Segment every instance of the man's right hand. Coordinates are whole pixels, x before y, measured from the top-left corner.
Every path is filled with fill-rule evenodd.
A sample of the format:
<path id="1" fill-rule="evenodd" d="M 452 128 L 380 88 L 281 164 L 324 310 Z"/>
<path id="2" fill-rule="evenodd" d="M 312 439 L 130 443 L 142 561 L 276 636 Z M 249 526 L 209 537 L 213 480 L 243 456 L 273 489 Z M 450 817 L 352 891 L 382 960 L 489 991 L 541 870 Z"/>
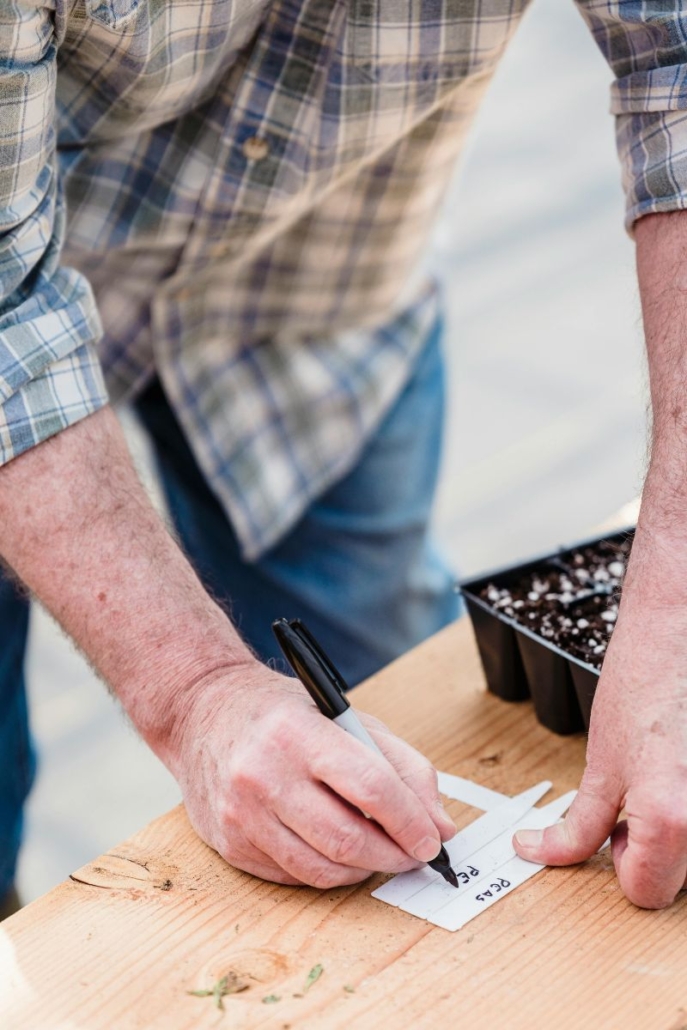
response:
<path id="1" fill-rule="evenodd" d="M 138 731 L 179 780 L 191 820 L 201 836 L 229 862 L 270 880 L 326 886 L 356 882 L 374 871 L 400 871 L 437 856 L 441 837 L 451 837 L 455 829 L 438 807 L 436 775 L 427 761 L 373 720 L 365 722 L 388 759 L 388 763 L 321 715 L 299 683 L 261 665 L 250 653 L 223 611 L 211 600 L 150 504 L 135 475 L 120 428 L 107 407 L 0 468 L 0 554 L 64 626 L 119 697 Z"/>
<path id="2" fill-rule="evenodd" d="M 198 834 L 231 864 L 267 880 L 326 888 L 358 882 L 374 871 L 398 872 L 409 870 L 437 856 L 442 841 L 452 838 L 456 828 L 443 810 L 438 794 L 436 773 L 427 760 L 376 720 L 362 715 L 363 722 L 386 756 L 386 761 L 321 715 L 299 683 L 252 661 L 198 685 L 174 746 L 175 754 L 168 762 L 182 789 L 189 817 Z"/>

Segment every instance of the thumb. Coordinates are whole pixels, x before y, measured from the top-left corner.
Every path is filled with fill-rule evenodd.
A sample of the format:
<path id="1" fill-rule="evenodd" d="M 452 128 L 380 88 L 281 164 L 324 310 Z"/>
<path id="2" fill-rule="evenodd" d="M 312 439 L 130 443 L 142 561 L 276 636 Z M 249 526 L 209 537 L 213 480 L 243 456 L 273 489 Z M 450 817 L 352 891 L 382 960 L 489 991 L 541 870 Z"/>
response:
<path id="1" fill-rule="evenodd" d="M 615 826 L 621 806 L 618 799 L 612 798 L 610 790 L 606 795 L 597 788 L 592 789 L 586 775 L 564 821 L 543 830 L 520 830 L 514 835 L 513 843 L 517 854 L 528 861 L 555 866 L 579 863 L 587 859 L 600 848 Z"/>

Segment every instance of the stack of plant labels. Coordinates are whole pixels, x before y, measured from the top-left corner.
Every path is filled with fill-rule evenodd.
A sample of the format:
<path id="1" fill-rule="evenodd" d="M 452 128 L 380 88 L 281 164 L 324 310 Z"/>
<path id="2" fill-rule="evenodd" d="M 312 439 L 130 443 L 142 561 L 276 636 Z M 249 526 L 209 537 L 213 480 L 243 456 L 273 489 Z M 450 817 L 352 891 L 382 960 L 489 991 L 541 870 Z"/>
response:
<path id="1" fill-rule="evenodd" d="M 512 842 L 513 834 L 520 829 L 542 829 L 557 822 L 568 809 L 576 793 L 572 791 L 541 808 L 533 807 L 553 785 L 547 780 L 510 799 L 463 778 L 440 774 L 439 785 L 442 792 L 451 797 L 488 810 L 460 832 L 445 846 L 460 885 L 457 890 L 429 867 L 397 875 L 373 892 L 372 896 L 450 931 L 457 930 L 545 867 L 527 862 L 516 855 Z"/>

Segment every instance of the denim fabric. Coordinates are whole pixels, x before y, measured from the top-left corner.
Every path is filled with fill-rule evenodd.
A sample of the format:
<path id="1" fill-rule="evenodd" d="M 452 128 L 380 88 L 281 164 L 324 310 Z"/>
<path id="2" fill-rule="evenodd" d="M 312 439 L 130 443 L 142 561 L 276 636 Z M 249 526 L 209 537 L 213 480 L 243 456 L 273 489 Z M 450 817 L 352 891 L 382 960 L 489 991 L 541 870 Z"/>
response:
<path id="1" fill-rule="evenodd" d="M 137 403 L 138 414 L 153 440 L 168 503 L 182 545 L 209 590 L 230 612 L 243 635 L 263 660 L 282 659 L 271 632 L 271 620 L 281 616 L 302 618 L 321 642 L 352 686 L 457 617 L 461 603 L 453 588 L 454 579 L 428 536 L 428 523 L 437 477 L 443 422 L 444 371 L 441 348 L 441 323 L 436 323 L 431 332 L 408 383 L 351 472 L 314 502 L 293 530 L 281 543 L 251 564 L 242 559 L 238 542 L 217 498 L 209 491 L 157 380 L 147 389 Z"/>
<path id="2" fill-rule="evenodd" d="M 29 731 L 23 664 L 28 629 L 29 613 L 28 600 L 20 594 L 4 573 L 0 572 L 0 824 L 0 899 L 4 896 L 13 884 L 18 853 L 22 834 L 23 804 L 33 781 L 35 770 L 35 759 Z"/>

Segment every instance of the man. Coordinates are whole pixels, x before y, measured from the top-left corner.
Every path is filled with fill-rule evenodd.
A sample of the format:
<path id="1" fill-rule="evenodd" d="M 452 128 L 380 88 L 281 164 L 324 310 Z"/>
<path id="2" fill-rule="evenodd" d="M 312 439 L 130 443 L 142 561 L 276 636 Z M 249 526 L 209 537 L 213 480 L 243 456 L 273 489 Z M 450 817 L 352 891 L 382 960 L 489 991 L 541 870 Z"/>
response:
<path id="1" fill-rule="evenodd" d="M 2 303 L 0 327 L 0 552 L 13 574 L 48 606 L 117 694 L 138 730 L 178 779 L 195 829 L 231 863 L 270 880 L 324 886 L 355 882 L 374 870 L 401 870 L 432 858 L 453 830 L 438 801 L 434 771 L 412 750 L 370 720 L 388 764 L 319 717 L 299 686 L 256 659 L 212 596 L 230 606 L 247 641 L 264 660 L 273 656 L 268 627 L 273 615 L 302 614 L 354 681 L 456 615 L 449 577 L 425 538 L 441 418 L 440 322 L 435 289 L 413 276 L 417 259 L 479 98 L 526 2 L 305 0 L 9 0 L 0 11 L 0 217 L 2 221 Z M 556 864 L 581 861 L 603 843 L 624 805 L 629 818 L 614 831 L 614 857 L 622 888 L 637 905 L 670 905 L 687 878 L 687 692 L 685 688 L 685 382 L 687 137 L 687 17 L 677 3 L 597 4 L 579 4 L 618 77 L 612 92 L 628 196 L 628 224 L 635 232 L 652 383 L 654 451 L 622 607 L 598 690 L 583 786 L 566 822 L 540 838 L 520 835 L 523 856 Z M 2 762 L 0 891 L 10 891 L 32 766 L 21 671 L 27 604 L 9 576 L 2 586 Z M 102 365 L 112 400 L 132 396 L 152 437 L 177 531 L 207 590 L 153 512 L 136 479 L 105 390 Z"/>

